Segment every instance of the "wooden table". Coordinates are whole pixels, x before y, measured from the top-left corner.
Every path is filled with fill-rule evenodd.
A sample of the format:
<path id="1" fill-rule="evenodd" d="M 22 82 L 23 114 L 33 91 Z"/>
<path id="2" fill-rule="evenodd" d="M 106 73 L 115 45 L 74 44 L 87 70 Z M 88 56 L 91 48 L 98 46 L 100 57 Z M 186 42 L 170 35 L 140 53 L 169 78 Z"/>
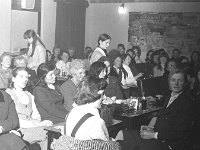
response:
<path id="1" fill-rule="evenodd" d="M 114 114 L 114 118 L 118 119 L 123 120 L 126 127 L 126 128 L 131 129 L 139 129 L 141 125 L 145 123 L 145 125 L 147 121 L 148 123 L 148 119 L 146 122 L 145 119 L 146 118 L 150 118 L 155 115 L 153 114 L 156 113 L 163 107 L 153 107 L 149 108 L 149 107 L 145 110 L 140 110 L 134 111 L 127 113 L 123 113 L 123 112 L 118 114 Z M 134 127 L 133 123 L 137 123 L 136 127 L 135 125 Z M 142 122 L 139 122 L 139 120 L 141 121 L 142 119 Z"/>
<path id="2" fill-rule="evenodd" d="M 47 136 L 48 140 L 47 145 L 47 150 L 51 150 L 51 147 L 50 149 L 51 144 L 53 141 L 53 139 L 58 139 L 62 134 L 61 135 L 61 130 L 56 127 L 62 127 L 64 129 L 65 122 L 64 122 L 62 123 L 61 123 L 51 126 L 45 128 L 44 130 L 48 131 L 47 132 Z M 123 124 L 124 123 L 120 120 L 113 119 L 112 122 L 112 126 L 111 124 L 108 128 L 107 126 L 108 130 L 109 133 L 109 130 L 113 131 L 115 127 L 119 126 Z"/>

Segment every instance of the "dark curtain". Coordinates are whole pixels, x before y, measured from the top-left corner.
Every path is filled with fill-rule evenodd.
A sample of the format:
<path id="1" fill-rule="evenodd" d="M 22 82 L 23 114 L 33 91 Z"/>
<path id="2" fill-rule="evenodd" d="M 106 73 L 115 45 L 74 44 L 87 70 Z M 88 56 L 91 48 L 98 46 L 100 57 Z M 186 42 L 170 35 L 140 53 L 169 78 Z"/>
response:
<path id="1" fill-rule="evenodd" d="M 83 0 L 54 0 L 57 2 L 56 19 L 55 39 L 55 45 L 59 46 L 63 51 L 65 51 L 69 48 L 73 47 L 76 51 L 76 57 L 79 58 L 83 58 L 84 54 L 85 33 L 85 23 L 86 9 L 89 5 L 87 1 Z"/>

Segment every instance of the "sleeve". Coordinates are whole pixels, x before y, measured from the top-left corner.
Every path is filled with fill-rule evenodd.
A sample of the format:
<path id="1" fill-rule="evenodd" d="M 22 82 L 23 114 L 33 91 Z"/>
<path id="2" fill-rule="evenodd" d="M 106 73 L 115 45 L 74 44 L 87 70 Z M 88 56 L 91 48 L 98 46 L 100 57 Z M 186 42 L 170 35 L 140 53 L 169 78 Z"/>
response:
<path id="1" fill-rule="evenodd" d="M 94 51 L 90 59 L 90 64 L 91 64 L 99 60 L 102 56 L 102 54 L 96 51 Z"/>
<path id="2" fill-rule="evenodd" d="M 46 52 L 45 48 L 41 45 L 37 45 L 35 49 L 35 53 L 37 53 L 33 55 L 36 55 L 37 58 L 35 60 L 28 64 L 28 67 L 34 69 L 32 70 L 36 70 L 33 68 L 37 68 L 41 63 L 45 63 L 46 61 Z"/>
<path id="3" fill-rule="evenodd" d="M 93 122 L 90 124 L 93 124 L 93 127 L 91 127 L 89 135 L 91 138 L 92 139 L 100 139 L 106 141 L 110 140 L 109 139 L 109 135 L 107 129 L 107 128 L 103 119 L 95 117 L 96 116 L 92 116 L 90 121 Z"/>
<path id="4" fill-rule="evenodd" d="M 18 115 L 16 111 L 14 102 L 11 98 L 10 95 L 6 94 L 5 96 L 4 94 L 5 101 L 8 101 L 6 102 L 8 105 L 8 115 L 6 120 L 0 120 L 0 126 L 2 126 L 4 130 L 3 129 L 3 133 L 7 132 L 11 130 L 16 129 L 19 127 L 19 122 Z"/>
<path id="5" fill-rule="evenodd" d="M 173 116 L 173 117 L 169 126 L 165 128 L 167 130 L 158 130 L 158 139 L 165 140 L 173 140 L 182 138 L 188 132 L 188 128 L 190 124 L 191 120 L 191 116 L 190 114 L 192 106 L 190 104 L 186 103 L 184 104 L 186 107 L 185 108 L 180 110 L 177 114 L 178 115 Z M 182 105 L 178 105 L 181 107 L 185 107 Z M 188 105 L 187 107 L 186 105 Z"/>
<path id="6" fill-rule="evenodd" d="M 0 74 L 0 89 L 6 88 L 5 85 L 3 77 L 1 73 Z"/>
<path id="7" fill-rule="evenodd" d="M 31 97 L 32 103 L 32 108 L 33 112 L 31 117 L 33 117 L 31 118 L 39 121 L 41 121 L 41 117 L 38 111 L 34 100 L 34 96 L 33 95 L 29 93 Z"/>
<path id="8" fill-rule="evenodd" d="M 51 95 L 49 95 L 47 91 L 39 87 L 35 87 L 34 92 L 33 90 L 33 94 L 35 97 L 35 102 L 39 104 L 37 105 L 41 105 L 39 106 L 42 107 L 45 111 L 49 113 L 50 115 L 55 116 L 59 118 L 65 119 L 67 112 L 68 111 L 63 111 L 63 109 L 60 109 L 59 106 L 58 106 L 54 103 L 53 102 Z"/>
<path id="9" fill-rule="evenodd" d="M 68 81 L 65 82 L 65 83 L 61 85 L 60 90 L 60 91 L 64 98 L 64 106 L 67 111 L 69 111 L 72 107 L 74 95 L 72 92 L 70 85 L 69 86 Z"/>

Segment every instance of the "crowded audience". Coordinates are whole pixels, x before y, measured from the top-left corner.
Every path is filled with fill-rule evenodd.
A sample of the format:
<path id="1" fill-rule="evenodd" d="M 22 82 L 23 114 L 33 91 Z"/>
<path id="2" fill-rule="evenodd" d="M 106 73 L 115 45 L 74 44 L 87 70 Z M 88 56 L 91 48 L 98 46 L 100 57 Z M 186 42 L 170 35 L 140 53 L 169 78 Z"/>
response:
<path id="1" fill-rule="evenodd" d="M 190 126 L 191 120 L 195 120 L 195 132 L 200 133 L 199 125 L 200 89 L 200 54 L 197 50 L 192 51 L 190 56 L 182 55 L 181 49 L 175 48 L 171 51 L 171 56 L 169 51 L 162 48 L 148 50 L 144 59 L 140 46 L 131 44 L 131 48 L 126 50 L 126 46 L 121 43 L 115 47 L 118 49 L 108 50 L 112 38 L 106 33 L 100 34 L 98 38 L 96 48 L 92 49 L 91 46 L 86 46 L 83 50 L 85 55 L 84 59 L 79 59 L 76 50 L 73 46 L 69 47 L 65 50 L 56 45 L 52 51 L 46 49 L 45 45 L 35 31 L 31 29 L 25 32 L 23 36 L 29 47 L 21 49 L 17 56 L 9 52 L 4 52 L 0 57 L 0 102 L 3 106 L 0 111 L 3 112 L 0 118 L 0 145 L 2 142 L 6 146 L 10 146 L 6 139 L 11 141 L 15 141 L 13 145 L 17 150 L 25 150 L 29 148 L 31 144 L 36 143 L 40 145 L 41 150 L 47 150 L 47 137 L 45 128 L 54 125 L 65 122 L 65 135 L 81 141 L 89 141 L 98 140 L 114 144 L 118 148 L 130 150 L 147 150 L 151 149 L 158 150 L 178 149 L 182 146 L 183 140 Z M 136 99 L 140 97 L 144 100 L 149 99 L 156 103 L 158 99 L 158 95 L 163 101 L 161 108 L 152 117 L 149 125 L 142 125 L 140 131 L 136 130 L 122 130 L 117 134 L 116 139 L 109 137 L 108 127 L 112 125 L 115 116 L 113 114 L 116 106 L 125 107 L 124 101 L 132 99 Z M 144 81 L 158 79 L 160 87 L 158 87 L 160 92 L 150 95 L 146 95 L 141 83 Z M 87 118 L 77 129 L 77 125 L 81 119 L 87 117 Z M 140 109 L 139 102 L 135 110 Z M 132 105 L 136 106 L 136 102 Z"/>

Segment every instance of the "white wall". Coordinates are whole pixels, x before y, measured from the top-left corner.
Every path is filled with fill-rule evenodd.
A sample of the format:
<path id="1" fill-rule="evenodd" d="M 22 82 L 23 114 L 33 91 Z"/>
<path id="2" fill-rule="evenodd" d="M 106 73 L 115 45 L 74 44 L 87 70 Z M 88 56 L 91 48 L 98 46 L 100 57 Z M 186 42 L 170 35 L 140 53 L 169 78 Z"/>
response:
<path id="1" fill-rule="evenodd" d="M 1 54 L 5 51 L 10 51 L 10 34 L 11 18 L 11 0 L 0 0 L 0 21 L 1 19 L 0 28 L 0 54 Z"/>
<path id="2" fill-rule="evenodd" d="M 88 45 L 93 47 L 97 43 L 97 39 L 99 35 L 99 34 L 104 33 L 104 32 L 109 34 L 110 35 L 112 39 L 111 44 L 109 48 L 110 49 L 116 48 L 118 43 L 122 43 L 126 45 L 127 45 L 128 37 L 128 32 L 129 14 L 128 12 L 200 12 L 200 2 L 194 3 L 196 2 L 177 2 L 179 3 L 171 2 L 155 2 L 149 3 L 151 2 L 147 3 L 125 3 L 125 6 L 127 10 L 127 14 L 119 15 L 118 12 L 118 7 L 122 4 L 120 3 L 90 3 L 90 4 L 86 11 L 86 27 L 85 42 L 85 46 L 89 46 Z"/>
<path id="3" fill-rule="evenodd" d="M 11 52 L 19 52 L 20 48 L 28 47 L 27 46 L 27 42 L 24 40 L 23 35 L 25 31 L 29 29 L 34 29 L 32 30 L 37 31 L 38 27 L 38 13 L 36 12 L 26 11 L 16 10 L 12 10 L 11 13 L 11 28 L 10 47 Z"/>
<path id="4" fill-rule="evenodd" d="M 55 33 L 56 17 L 56 2 L 53 1 L 55 0 L 42 0 L 42 6 L 41 10 L 42 8 L 41 17 L 41 37 L 47 49 L 52 50 L 54 46 L 55 42 Z"/>

